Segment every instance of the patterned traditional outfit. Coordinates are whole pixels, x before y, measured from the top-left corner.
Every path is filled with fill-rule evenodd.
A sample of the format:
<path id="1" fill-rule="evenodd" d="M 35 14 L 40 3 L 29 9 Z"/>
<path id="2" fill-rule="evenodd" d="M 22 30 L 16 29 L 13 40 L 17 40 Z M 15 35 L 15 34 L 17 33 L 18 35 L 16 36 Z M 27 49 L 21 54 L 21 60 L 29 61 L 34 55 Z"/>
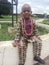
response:
<path id="1" fill-rule="evenodd" d="M 34 56 L 40 56 L 42 43 L 37 41 L 40 40 L 38 41 L 41 41 L 37 32 L 35 22 L 31 19 L 26 19 L 28 20 L 23 19 L 21 20 L 17 23 L 17 27 L 16 31 L 17 29 L 16 33 L 15 38 L 18 43 L 23 37 L 22 43 L 23 41 L 23 46 L 18 46 L 19 52 L 19 54 L 20 64 L 24 64 L 25 63 L 26 55 L 26 51 L 28 44 L 28 40 L 31 40 L 32 42 L 33 48 Z M 38 40 L 35 40 L 34 41 L 33 43 L 34 35 Z M 20 43 L 19 42 L 19 44 L 20 44 Z"/>

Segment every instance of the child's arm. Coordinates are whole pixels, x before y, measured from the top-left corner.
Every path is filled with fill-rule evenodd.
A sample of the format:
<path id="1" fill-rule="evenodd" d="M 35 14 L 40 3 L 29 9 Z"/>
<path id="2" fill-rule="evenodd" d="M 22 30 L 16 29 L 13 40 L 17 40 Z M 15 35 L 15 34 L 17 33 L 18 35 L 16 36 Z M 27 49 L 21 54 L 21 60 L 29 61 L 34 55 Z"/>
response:
<path id="1" fill-rule="evenodd" d="M 42 41 L 39 36 L 37 29 L 35 22 L 34 21 L 33 27 L 34 25 L 33 30 L 33 35 L 38 39 L 41 41 Z"/>
<path id="2" fill-rule="evenodd" d="M 15 40 L 19 42 L 21 37 L 22 29 L 21 28 L 21 24 L 22 23 L 18 22 L 16 28 Z"/>
<path id="3" fill-rule="evenodd" d="M 21 31 L 22 33 L 21 27 L 21 23 L 19 22 L 17 22 L 15 29 L 15 38 L 13 44 L 14 47 L 19 46 L 17 45 L 21 45 L 19 43 L 21 36 Z"/>

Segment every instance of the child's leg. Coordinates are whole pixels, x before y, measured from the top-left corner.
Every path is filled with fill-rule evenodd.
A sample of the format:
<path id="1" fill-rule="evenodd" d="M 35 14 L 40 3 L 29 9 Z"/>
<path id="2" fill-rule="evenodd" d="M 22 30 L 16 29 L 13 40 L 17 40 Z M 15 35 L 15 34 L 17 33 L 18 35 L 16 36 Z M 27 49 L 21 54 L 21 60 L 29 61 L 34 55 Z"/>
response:
<path id="1" fill-rule="evenodd" d="M 37 54 L 37 45 L 34 41 L 33 43 L 33 48 L 34 58 Z"/>
<path id="2" fill-rule="evenodd" d="M 25 45 L 21 47 L 18 47 L 19 51 L 19 64 L 24 64 L 25 62 L 26 57 L 26 53 L 27 45 Z"/>
<path id="3" fill-rule="evenodd" d="M 33 46 L 34 58 L 35 56 L 39 57 L 41 53 L 41 51 L 42 43 L 39 43 L 35 42 L 34 41 Z"/>
<path id="4" fill-rule="evenodd" d="M 37 47 L 38 45 L 37 50 L 37 55 L 39 58 L 41 54 L 42 44 L 42 43 L 37 43 Z"/>
<path id="5" fill-rule="evenodd" d="M 45 61 L 41 58 L 40 57 L 41 51 L 42 43 L 38 43 L 36 41 L 33 45 L 35 46 L 33 46 L 34 50 L 33 48 L 34 52 L 34 60 L 37 61 L 42 64 L 45 64 Z"/>

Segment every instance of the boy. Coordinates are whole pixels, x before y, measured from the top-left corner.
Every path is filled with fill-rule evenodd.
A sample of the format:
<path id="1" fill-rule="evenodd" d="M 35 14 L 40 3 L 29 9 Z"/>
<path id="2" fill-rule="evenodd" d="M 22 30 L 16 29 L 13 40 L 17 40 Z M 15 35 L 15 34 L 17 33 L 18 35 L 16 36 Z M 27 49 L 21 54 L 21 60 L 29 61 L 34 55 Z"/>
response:
<path id="1" fill-rule="evenodd" d="M 24 4 L 22 7 L 22 13 L 21 11 L 22 15 L 22 20 L 19 20 L 21 21 L 17 23 L 17 32 L 15 42 L 14 40 L 13 45 L 14 47 L 18 46 L 19 50 L 19 57 L 20 61 L 19 65 L 24 65 L 26 56 L 26 51 L 28 43 L 28 40 L 31 40 L 33 43 L 32 42 L 33 46 L 34 56 L 34 60 L 40 62 L 38 63 L 44 64 L 46 62 L 40 58 L 41 46 L 42 45 L 41 40 L 38 35 L 36 30 L 36 26 L 35 23 L 31 18 L 31 13 L 32 15 L 31 8 L 28 4 Z M 19 43 L 22 39 L 23 45 Z M 34 38 L 34 43 L 33 41 Z M 25 43 L 24 44 L 24 42 L 25 42 Z"/>

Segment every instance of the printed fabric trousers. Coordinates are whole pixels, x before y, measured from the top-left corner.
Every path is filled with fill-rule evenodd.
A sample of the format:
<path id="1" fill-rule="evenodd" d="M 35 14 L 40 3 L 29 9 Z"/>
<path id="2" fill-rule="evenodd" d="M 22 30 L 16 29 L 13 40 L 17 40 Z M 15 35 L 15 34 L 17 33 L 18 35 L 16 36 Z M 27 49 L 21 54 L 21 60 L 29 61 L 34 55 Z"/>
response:
<path id="1" fill-rule="evenodd" d="M 25 44 L 23 44 L 23 46 L 19 47 L 21 46 L 18 47 L 19 55 L 19 64 L 24 64 L 26 59 L 26 53 L 27 47 L 29 43 Z M 39 57 L 41 53 L 41 49 L 42 43 L 38 43 L 35 41 L 31 44 L 33 45 L 33 49 L 34 57 L 37 56 Z"/>

